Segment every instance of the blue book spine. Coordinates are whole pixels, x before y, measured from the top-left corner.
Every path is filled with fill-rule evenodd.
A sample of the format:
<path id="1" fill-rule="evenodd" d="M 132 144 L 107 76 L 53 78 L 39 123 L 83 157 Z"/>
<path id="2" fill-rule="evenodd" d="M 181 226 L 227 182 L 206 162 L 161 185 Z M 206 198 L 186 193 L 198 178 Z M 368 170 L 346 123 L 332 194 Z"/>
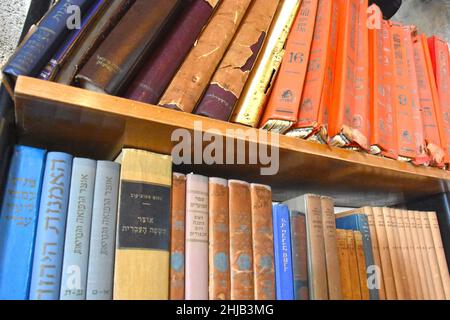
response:
<path id="1" fill-rule="evenodd" d="M 276 294 L 277 300 L 294 300 L 294 283 L 292 265 L 291 233 L 290 230 L 290 215 L 288 207 L 285 205 L 274 205 L 273 208 L 274 236 L 274 251 L 275 265 L 276 287 Z"/>
<path id="2" fill-rule="evenodd" d="M 25 42 L 20 47 L 5 66 L 3 72 L 7 78 L 16 79 L 19 75 L 32 76 L 36 76 L 42 69 L 67 36 L 71 30 L 68 27 L 68 21 L 72 21 L 77 12 L 69 9 L 79 7 L 82 17 L 93 2 L 92 0 L 61 0 L 55 4 L 46 16 L 42 20 L 37 28 Z"/>
<path id="3" fill-rule="evenodd" d="M 367 270 L 367 274 L 368 280 L 373 275 L 368 271 L 370 271 L 369 267 L 375 265 L 372 248 L 369 225 L 367 215 L 363 214 L 348 215 L 350 216 L 338 217 L 336 220 L 336 228 L 339 229 L 352 230 L 361 232 L 363 239 L 363 245 Z M 379 300 L 379 289 L 375 288 L 369 288 L 369 294 L 371 300 Z"/>
<path id="4" fill-rule="evenodd" d="M 97 162 L 93 160 L 80 158 L 75 158 L 73 162 L 72 175 L 68 210 L 62 272 L 60 295 L 60 300 L 86 300 L 87 273 L 89 253 L 89 248 L 91 224 Z"/>
<path id="5" fill-rule="evenodd" d="M 0 300 L 28 300 L 32 267 L 36 228 L 38 218 L 40 197 L 46 152 L 42 150 L 23 146 L 16 146 L 14 150 L 12 160 L 9 171 L 0 216 Z"/>
<path id="6" fill-rule="evenodd" d="M 47 157 L 41 200 L 39 212 L 39 219 L 37 228 L 35 254 L 34 255 L 32 276 L 31 280 L 30 297 L 31 300 L 57 300 L 59 296 L 60 282 L 65 230 L 66 223 L 72 165 L 72 156 L 68 154 L 55 152 L 50 152 Z"/>
<path id="7" fill-rule="evenodd" d="M 115 238 L 118 203 L 118 195 L 120 175 L 120 164 L 112 162 L 99 161 L 97 167 L 92 216 L 92 221 L 88 268 L 88 274 L 86 300 L 111 300 L 113 297 L 113 278 L 115 251 Z"/>

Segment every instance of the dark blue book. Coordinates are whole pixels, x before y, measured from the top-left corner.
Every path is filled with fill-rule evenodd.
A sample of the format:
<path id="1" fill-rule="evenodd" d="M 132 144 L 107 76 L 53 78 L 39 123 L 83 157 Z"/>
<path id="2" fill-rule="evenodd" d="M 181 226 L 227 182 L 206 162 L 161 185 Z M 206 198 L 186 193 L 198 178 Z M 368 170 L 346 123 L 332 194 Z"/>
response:
<path id="1" fill-rule="evenodd" d="M 4 78 L 4 82 L 10 93 L 12 93 L 17 77 L 21 75 L 28 76 L 37 76 L 45 65 L 48 63 L 57 49 L 67 37 L 71 30 L 72 24 L 75 20 L 74 18 L 77 12 L 72 9 L 78 7 L 80 10 L 81 18 L 85 15 L 87 11 L 94 2 L 91 0 L 61 0 L 55 4 L 43 18 L 38 26 L 22 44 L 8 62 L 3 69 Z"/>
<path id="2" fill-rule="evenodd" d="M 337 214 L 336 219 L 336 228 L 340 229 L 358 231 L 362 233 L 363 239 L 363 245 L 366 265 L 367 269 L 366 270 L 368 279 L 374 275 L 367 272 L 371 269 L 369 267 L 375 265 L 372 248 L 369 225 L 367 215 L 365 215 L 363 209 L 348 212 Z M 369 294 L 371 300 L 379 300 L 379 289 L 375 288 L 369 288 Z"/>
<path id="3" fill-rule="evenodd" d="M 41 187 L 46 154 L 44 150 L 21 146 L 16 146 L 13 155 L 9 171 L 0 217 L 0 300 L 24 300 L 28 299 L 33 257 L 36 228 L 38 217 Z"/>
<path id="4" fill-rule="evenodd" d="M 0 206 L 1 206 L 3 197 L 3 193 L 6 182 L 7 173 L 11 157 L 15 142 L 14 131 L 14 111 L 13 102 L 11 99 L 4 86 L 0 86 Z"/>
<path id="5" fill-rule="evenodd" d="M 274 252 L 276 284 L 276 296 L 277 300 L 294 300 L 294 284 L 292 264 L 291 230 L 290 229 L 290 213 L 288 208 L 286 205 L 278 204 L 274 204 L 273 207 L 274 241 Z"/>

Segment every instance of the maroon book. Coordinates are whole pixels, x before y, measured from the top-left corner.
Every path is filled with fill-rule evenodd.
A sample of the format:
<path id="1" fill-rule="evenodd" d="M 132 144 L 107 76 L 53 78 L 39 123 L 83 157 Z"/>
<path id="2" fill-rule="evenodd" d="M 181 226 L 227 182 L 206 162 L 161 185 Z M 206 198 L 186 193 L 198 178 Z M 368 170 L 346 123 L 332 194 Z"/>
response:
<path id="1" fill-rule="evenodd" d="M 191 3 L 174 26 L 165 40 L 151 56 L 148 63 L 144 66 L 123 97 L 138 101 L 156 105 L 197 39 L 204 27 L 208 22 L 216 7 L 219 1 L 197 0 L 192 0 Z"/>

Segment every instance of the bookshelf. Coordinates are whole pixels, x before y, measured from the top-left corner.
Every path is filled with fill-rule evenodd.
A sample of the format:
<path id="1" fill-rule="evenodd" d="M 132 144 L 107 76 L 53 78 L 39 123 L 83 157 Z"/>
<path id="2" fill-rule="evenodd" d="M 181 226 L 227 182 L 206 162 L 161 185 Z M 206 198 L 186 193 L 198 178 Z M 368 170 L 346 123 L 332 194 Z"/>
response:
<path id="1" fill-rule="evenodd" d="M 202 120 L 202 130 L 217 129 L 222 133 L 219 138 L 227 137 L 237 141 L 245 141 L 247 151 L 254 138 L 232 133 L 226 133 L 227 129 L 249 129 L 240 125 L 214 120 L 129 100 L 26 77 L 20 77 L 17 82 L 15 92 L 17 130 L 20 143 L 67 152 L 80 156 L 112 160 L 119 152 L 122 147 L 138 148 L 160 153 L 170 154 L 176 142 L 171 141 L 172 132 L 176 129 L 181 128 L 193 133 L 195 121 Z M 306 192 L 318 193 L 335 197 L 337 206 L 350 206 L 354 207 L 367 205 L 378 206 L 392 205 L 448 191 L 450 186 L 450 173 L 436 168 L 417 167 L 410 164 L 348 150 L 344 150 L 284 136 L 279 136 L 280 162 L 280 170 L 276 176 L 260 176 L 260 165 L 198 165 L 194 167 L 183 165 L 175 169 L 184 172 L 192 171 L 210 176 L 220 176 L 226 178 L 235 178 L 268 184 L 274 188 L 274 200 L 285 200 Z M 250 128 L 252 135 L 259 136 L 260 130 Z"/>

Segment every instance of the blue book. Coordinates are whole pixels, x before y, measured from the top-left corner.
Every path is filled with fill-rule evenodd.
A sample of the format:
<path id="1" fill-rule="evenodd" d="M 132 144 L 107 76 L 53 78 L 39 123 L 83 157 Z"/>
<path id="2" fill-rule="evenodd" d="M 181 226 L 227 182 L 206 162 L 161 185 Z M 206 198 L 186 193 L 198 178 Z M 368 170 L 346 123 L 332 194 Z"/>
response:
<path id="1" fill-rule="evenodd" d="M 81 18 L 85 15 L 87 11 L 94 2 L 91 0 L 59 0 L 49 11 L 44 17 L 34 32 L 23 42 L 15 53 L 10 59 L 3 69 L 3 72 L 11 93 L 17 77 L 21 75 L 28 76 L 37 76 L 42 69 L 50 60 L 57 49 L 67 37 L 70 31 L 68 26 L 68 22 L 73 22 L 77 11 L 73 11 L 74 5 L 80 9 Z"/>
<path id="2" fill-rule="evenodd" d="M 47 157 L 39 214 L 39 219 L 37 229 L 35 251 L 33 262 L 33 269 L 31 281 L 30 296 L 30 300 L 59 300 L 59 294 L 64 240 L 67 212 L 72 164 L 72 156 L 68 154 L 55 152 L 50 152 Z"/>
<path id="3" fill-rule="evenodd" d="M 91 230 L 86 297 L 87 300 L 111 300 L 113 297 L 113 279 L 115 248 L 115 239 L 117 215 L 118 203 L 118 197 L 120 174 L 120 164 L 106 161 L 98 161 L 97 167 Z"/>
<path id="4" fill-rule="evenodd" d="M 90 235 L 95 182 L 97 162 L 93 160 L 80 158 L 73 159 L 72 175 L 67 218 L 66 235 L 65 240 L 60 295 L 60 300 L 86 300 L 86 295 L 87 274 L 89 251 Z"/>
<path id="5" fill-rule="evenodd" d="M 340 229 L 358 231 L 362 233 L 363 239 L 363 245 L 365 257 L 365 260 L 367 268 L 375 265 L 372 248 L 369 225 L 367 216 L 364 213 L 362 208 L 360 213 L 356 210 L 350 212 L 338 214 L 336 217 L 336 228 Z M 379 290 L 375 288 L 369 288 L 370 300 L 379 300 Z M 373 274 L 367 273 L 368 280 Z"/>
<path id="6" fill-rule="evenodd" d="M 23 146 L 16 146 L 14 150 L 12 160 L 9 171 L 0 216 L 0 300 L 24 300 L 28 299 L 37 222 L 38 220 L 39 206 L 46 151 Z"/>
<path id="7" fill-rule="evenodd" d="M 294 300 L 294 284 L 292 264 L 291 232 L 290 229 L 290 213 L 288 208 L 286 205 L 274 204 L 273 209 L 274 237 L 274 250 L 275 268 L 276 290 L 276 296 L 277 300 Z"/>

